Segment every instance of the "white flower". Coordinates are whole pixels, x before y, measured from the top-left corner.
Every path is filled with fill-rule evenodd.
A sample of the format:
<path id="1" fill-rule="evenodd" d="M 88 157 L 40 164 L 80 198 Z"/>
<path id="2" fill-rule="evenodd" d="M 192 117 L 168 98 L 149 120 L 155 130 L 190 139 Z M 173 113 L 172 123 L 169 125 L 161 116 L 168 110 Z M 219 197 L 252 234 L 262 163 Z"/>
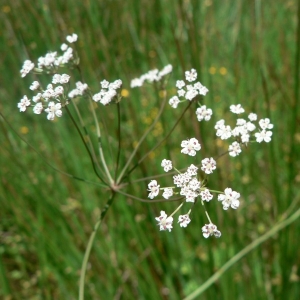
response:
<path id="1" fill-rule="evenodd" d="M 239 143 L 235 141 L 236 142 L 234 142 L 230 145 L 228 151 L 229 149 L 229 155 L 233 157 L 234 157 L 240 154 L 241 152 L 242 151 Z"/>
<path id="2" fill-rule="evenodd" d="M 67 74 L 62 74 L 60 80 L 60 84 L 65 84 L 69 82 L 70 76 Z"/>
<path id="3" fill-rule="evenodd" d="M 160 214 L 161 214 L 160 216 L 155 218 L 158 222 L 157 226 L 158 225 L 160 226 L 160 230 L 169 230 L 169 233 L 173 227 L 172 228 L 173 219 L 172 217 L 168 217 L 166 213 L 163 211 L 161 211 Z"/>
<path id="4" fill-rule="evenodd" d="M 69 98 L 73 98 L 80 95 L 84 95 L 83 94 L 88 87 L 88 85 L 86 83 L 84 84 L 79 81 L 77 82 L 76 83 L 76 88 L 70 91 L 68 95 Z M 99 98 L 98 102 L 100 100 Z"/>
<path id="5" fill-rule="evenodd" d="M 196 151 L 199 151 L 201 148 L 201 146 L 196 138 L 192 138 L 189 140 L 185 140 L 181 142 L 181 147 L 183 147 L 183 150 L 182 148 L 181 153 L 191 155 L 189 156 L 194 156 L 196 155 Z"/>
<path id="6" fill-rule="evenodd" d="M 246 125 L 246 129 L 251 132 L 255 130 L 256 126 L 252 123 L 251 122 L 247 122 Z"/>
<path id="7" fill-rule="evenodd" d="M 156 81 L 160 81 L 163 77 L 172 72 L 173 67 L 169 64 L 170 65 L 166 65 L 160 72 L 158 69 L 151 70 L 146 73 L 142 75 L 138 78 L 131 80 L 131 85 L 130 83 L 131 88 L 138 87 L 139 87 L 143 85 L 144 81 L 152 82 Z"/>
<path id="8" fill-rule="evenodd" d="M 173 197 L 173 189 L 171 188 L 164 188 L 164 191 L 162 196 L 164 197 L 162 198 L 169 199 L 172 195 Z"/>
<path id="9" fill-rule="evenodd" d="M 199 82 L 196 82 L 194 85 L 194 89 L 197 89 L 200 95 L 204 95 L 205 97 L 206 93 L 207 95 L 208 89 Z"/>
<path id="10" fill-rule="evenodd" d="M 181 227 L 187 227 L 187 226 L 190 222 L 191 221 L 189 217 L 189 214 L 184 214 L 186 215 L 180 215 L 178 219 L 178 223 L 179 223 Z"/>
<path id="11" fill-rule="evenodd" d="M 176 86 L 179 90 L 183 88 L 185 86 L 185 82 L 182 80 L 177 80 L 176 82 Z"/>
<path id="12" fill-rule="evenodd" d="M 148 191 L 150 192 L 148 196 L 148 198 L 153 199 L 155 197 L 156 197 L 159 193 L 160 184 L 159 186 L 156 180 L 152 180 L 148 185 Z"/>
<path id="13" fill-rule="evenodd" d="M 25 94 L 18 104 L 18 108 L 20 109 L 20 112 L 22 112 L 26 111 L 27 106 L 31 105 L 30 104 L 30 101 Z"/>
<path id="14" fill-rule="evenodd" d="M 194 176 L 198 174 L 197 173 L 198 167 L 197 167 L 192 164 L 188 167 L 187 172 L 190 176 Z"/>
<path id="15" fill-rule="evenodd" d="M 41 102 L 39 102 L 34 106 L 33 111 L 35 114 L 41 114 L 41 113 L 43 110 L 43 106 Z"/>
<path id="16" fill-rule="evenodd" d="M 213 196 L 208 189 L 204 189 L 204 190 L 200 192 L 201 199 L 204 201 L 210 202 L 208 201 L 212 200 Z"/>
<path id="17" fill-rule="evenodd" d="M 171 160 L 163 159 L 161 165 L 164 169 L 165 172 L 167 172 L 171 170 L 172 168 L 172 162 Z"/>
<path id="18" fill-rule="evenodd" d="M 234 208 L 232 209 L 236 209 L 238 208 L 240 203 L 238 199 L 240 197 L 240 193 L 238 193 L 234 191 L 233 192 L 231 188 L 226 188 L 224 192 L 224 194 L 219 194 L 218 197 L 218 201 L 221 201 L 223 206 L 223 209 L 226 210 L 230 207 Z"/>
<path id="19" fill-rule="evenodd" d="M 122 80 L 118 79 L 119 80 L 116 80 L 113 82 L 109 84 L 108 88 L 111 89 L 116 90 L 120 88 L 121 88 L 122 84 Z"/>
<path id="20" fill-rule="evenodd" d="M 241 139 L 242 143 L 248 143 L 250 140 L 250 135 L 247 133 L 245 133 L 241 135 Z"/>
<path id="21" fill-rule="evenodd" d="M 78 35 L 74 33 L 72 35 L 68 35 L 66 38 L 66 39 L 69 43 L 73 43 L 77 41 L 78 37 Z"/>
<path id="22" fill-rule="evenodd" d="M 266 118 L 265 119 L 261 119 L 259 122 L 260 127 L 264 130 L 267 129 L 271 129 L 273 128 L 273 124 L 270 123 L 270 119 Z"/>
<path id="23" fill-rule="evenodd" d="M 216 161 L 211 157 L 212 158 L 207 158 L 203 159 L 201 163 L 202 163 L 202 165 L 201 170 L 205 172 L 207 174 L 211 174 L 216 168 Z"/>
<path id="24" fill-rule="evenodd" d="M 158 77 L 161 78 L 166 75 L 172 72 L 173 68 L 172 65 L 169 64 L 167 65 L 159 72 Z"/>
<path id="25" fill-rule="evenodd" d="M 222 119 L 218 121 L 217 122 L 214 128 L 217 130 L 221 128 L 225 125 L 225 121 L 226 120 Z"/>
<path id="26" fill-rule="evenodd" d="M 83 82 L 80 81 L 76 82 L 76 88 L 80 91 L 80 95 L 82 95 L 84 91 L 88 88 L 88 85 L 85 83 L 81 83 Z"/>
<path id="27" fill-rule="evenodd" d="M 205 105 L 202 106 L 198 108 L 197 108 L 196 112 L 197 118 L 199 122 L 203 120 L 207 121 L 211 119 L 212 114 L 212 110 L 208 108 L 207 109 Z"/>
<path id="28" fill-rule="evenodd" d="M 256 121 L 257 119 L 257 114 L 253 113 L 250 113 L 248 116 L 249 120 L 252 121 Z"/>
<path id="29" fill-rule="evenodd" d="M 107 89 L 109 86 L 109 82 L 106 80 L 104 80 L 100 82 L 100 84 L 103 89 Z"/>
<path id="30" fill-rule="evenodd" d="M 188 189 L 187 190 L 185 194 L 186 200 L 186 202 L 192 202 L 194 203 L 195 202 L 195 198 L 199 195 L 197 193 L 192 190 Z"/>
<path id="31" fill-rule="evenodd" d="M 202 227 L 202 232 L 204 237 L 207 238 L 210 236 L 214 236 L 213 235 L 218 238 L 221 236 L 221 232 L 217 230 L 217 226 L 211 223 L 210 224 L 206 224 L 206 225 Z"/>
<path id="32" fill-rule="evenodd" d="M 29 60 L 25 60 L 23 64 L 21 71 L 20 69 L 21 77 L 25 77 L 34 67 L 34 63 Z"/>
<path id="33" fill-rule="evenodd" d="M 192 190 L 193 191 L 197 191 L 200 187 L 201 184 L 200 181 L 199 181 L 195 178 L 193 178 L 188 184 L 188 188 Z"/>
<path id="34" fill-rule="evenodd" d="M 56 84 L 60 83 L 61 77 L 61 75 L 59 74 L 54 74 L 52 79 L 52 83 L 55 84 Z"/>
<path id="35" fill-rule="evenodd" d="M 54 118 L 55 116 L 60 117 L 62 116 L 61 105 L 60 103 L 49 102 L 48 106 L 49 107 L 45 109 L 45 113 L 46 112 L 48 113 L 47 118 L 49 120 L 54 120 Z"/>
<path id="36" fill-rule="evenodd" d="M 191 71 L 187 71 L 185 72 L 185 76 L 187 81 L 192 82 L 196 80 L 197 78 L 197 73 L 195 69 L 191 69 Z"/>
<path id="37" fill-rule="evenodd" d="M 190 101 L 195 98 L 198 94 L 198 91 L 195 89 L 191 89 L 187 91 L 185 95 L 185 98 Z"/>
<path id="38" fill-rule="evenodd" d="M 270 131 L 263 130 L 260 132 L 255 133 L 256 141 L 259 143 L 263 142 L 262 141 L 266 142 L 270 142 L 271 140 L 272 132 Z"/>
<path id="39" fill-rule="evenodd" d="M 169 105 L 170 103 L 171 107 L 176 108 L 177 108 L 177 107 L 180 102 L 179 98 L 177 96 L 173 96 L 169 101 Z"/>
<path id="40" fill-rule="evenodd" d="M 139 78 L 136 78 L 132 80 L 131 81 L 130 87 L 132 88 L 137 87 L 141 87 L 143 85 L 143 81 Z"/>
<path id="41" fill-rule="evenodd" d="M 173 181 L 176 186 L 178 187 L 182 187 L 184 184 L 184 176 L 181 174 L 177 174 L 179 175 L 174 175 L 173 177 Z"/>
<path id="42" fill-rule="evenodd" d="M 64 43 L 63 43 L 60 48 L 62 51 L 66 51 L 68 49 L 68 45 Z"/>
<path id="43" fill-rule="evenodd" d="M 231 105 L 230 107 L 230 111 L 236 114 L 239 114 L 244 112 L 245 111 L 242 107 L 241 104 L 236 104 L 238 105 Z"/>
<path id="44" fill-rule="evenodd" d="M 57 54 L 57 52 L 49 52 L 43 57 L 39 57 L 38 60 L 38 68 L 50 67 L 54 65 L 56 60 Z"/>
<path id="45" fill-rule="evenodd" d="M 57 96 L 62 95 L 64 91 L 63 86 L 57 86 L 54 90 L 55 95 Z"/>
<path id="46" fill-rule="evenodd" d="M 42 94 L 40 93 L 36 94 L 38 95 L 33 96 L 32 100 L 33 102 L 37 102 L 42 98 Z"/>
<path id="47" fill-rule="evenodd" d="M 34 81 L 31 85 L 30 88 L 32 91 L 37 90 L 38 89 L 40 85 L 38 81 Z"/>
<path id="48" fill-rule="evenodd" d="M 227 125 L 220 125 L 219 129 L 217 129 L 216 135 L 220 137 L 223 140 L 225 140 L 231 137 L 232 133 L 231 134 L 231 129 L 229 125 L 225 126 Z"/>
<path id="49" fill-rule="evenodd" d="M 179 97 L 184 97 L 186 93 L 187 92 L 183 89 L 181 89 L 177 91 Z"/>
<path id="50" fill-rule="evenodd" d="M 107 91 L 103 96 L 100 101 L 100 103 L 103 103 L 101 104 L 106 105 L 110 103 L 111 101 L 117 94 L 116 90 L 112 89 L 111 89 Z"/>

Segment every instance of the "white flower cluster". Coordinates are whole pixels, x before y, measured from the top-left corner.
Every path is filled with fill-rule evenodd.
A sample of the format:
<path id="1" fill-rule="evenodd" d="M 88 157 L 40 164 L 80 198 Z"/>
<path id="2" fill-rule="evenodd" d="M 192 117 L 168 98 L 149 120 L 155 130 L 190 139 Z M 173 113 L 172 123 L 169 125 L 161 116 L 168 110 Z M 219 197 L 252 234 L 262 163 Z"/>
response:
<path id="1" fill-rule="evenodd" d="M 107 105 L 111 102 L 113 98 L 117 96 L 117 89 L 121 88 L 122 84 L 122 81 L 119 79 L 115 81 L 111 83 L 110 84 L 107 80 L 103 80 L 100 84 L 102 88 L 99 93 L 96 94 L 92 97 L 95 102 L 99 102 L 103 104 L 103 105 Z"/>
<path id="2" fill-rule="evenodd" d="M 47 120 L 54 120 L 55 116 L 60 117 L 62 116 L 62 109 L 61 111 L 62 105 L 61 103 L 64 98 L 64 89 L 63 85 L 68 83 L 71 77 L 67 74 L 55 74 L 52 78 L 52 83 L 47 85 L 46 89 L 43 89 L 39 82 L 35 81 L 31 84 L 30 89 L 34 91 L 38 89 L 38 93 L 30 100 L 25 94 L 18 104 L 18 108 L 20 109 L 20 113 L 26 111 L 27 107 L 29 106 L 33 106 L 33 112 L 36 114 L 41 114 L 44 110 L 47 114 Z M 31 105 L 31 100 L 34 104 Z"/>
<path id="3" fill-rule="evenodd" d="M 213 196 L 205 185 L 205 181 L 198 180 L 198 167 L 192 164 L 191 164 L 184 173 L 182 173 L 175 169 L 179 173 L 173 176 L 173 182 L 174 186 L 171 187 L 161 188 L 157 181 L 153 180 L 148 184 L 149 198 L 152 199 L 159 195 L 160 190 L 164 190 L 162 196 L 166 199 L 168 199 L 174 195 L 180 195 L 184 197 L 185 201 L 169 216 L 163 211 L 161 211 L 161 215 L 156 218 L 160 227 L 160 230 L 167 230 L 171 231 L 173 224 L 173 216 L 180 208 L 186 202 L 196 203 L 196 199 L 199 197 L 203 203 L 204 201 L 208 202 L 212 200 Z M 229 207 L 236 209 L 239 205 L 239 200 L 240 194 L 234 191 L 230 188 L 226 188 L 224 192 L 219 194 L 218 201 L 222 202 L 223 208 L 226 211 Z M 181 153 L 193 156 L 202 148 L 197 139 L 193 138 L 189 140 L 182 141 L 181 145 L 183 148 Z M 216 168 L 216 161 L 212 158 L 204 158 L 201 162 L 201 170 L 206 174 L 211 174 Z M 219 237 L 221 236 L 221 232 L 217 230 L 217 228 L 209 219 L 210 223 L 202 227 L 203 237 L 208 237 L 212 235 Z M 188 213 L 179 216 L 178 222 L 181 227 L 187 227 L 191 220 L 189 216 L 191 211 L 191 208 Z M 161 165 L 164 169 L 165 172 L 172 170 L 173 166 L 171 160 L 163 159 Z"/>
<path id="4" fill-rule="evenodd" d="M 25 77 L 30 71 L 34 69 L 34 63 L 29 60 L 25 60 L 23 64 L 21 71 L 20 69 L 21 77 Z"/>
<path id="5" fill-rule="evenodd" d="M 137 87 L 141 87 L 144 83 L 145 81 L 149 82 L 160 81 L 163 77 L 172 72 L 173 67 L 170 64 L 166 66 L 160 71 L 157 69 L 151 70 L 146 73 L 142 75 L 138 78 L 131 80 L 131 85 L 130 83 L 131 88 Z"/>
<path id="6" fill-rule="evenodd" d="M 81 83 L 83 82 L 79 81 L 77 82 L 76 83 L 76 88 L 70 91 L 68 95 L 68 97 L 72 99 L 73 98 L 77 97 L 78 96 L 82 96 L 87 89 L 88 89 L 88 85 L 85 83 Z"/>
<path id="7" fill-rule="evenodd" d="M 57 52 L 50 52 L 48 53 L 44 56 L 39 57 L 37 63 L 37 69 L 34 69 L 38 72 L 40 72 L 44 70 L 48 71 L 53 69 L 56 70 L 58 66 L 63 66 L 69 63 L 70 62 L 74 62 L 74 57 L 73 48 L 64 43 L 61 45 L 61 49 L 63 52 L 63 54 L 59 56 Z M 29 60 L 26 60 L 23 65 L 21 71 L 20 69 L 21 77 L 24 77 L 33 70 L 35 66 L 34 63 Z M 73 42 L 77 41 L 78 35 L 74 34 L 70 36 L 67 36 L 66 40 L 70 43 L 75 43 Z"/>
<path id="8" fill-rule="evenodd" d="M 177 95 L 172 97 L 169 101 L 169 103 L 173 108 L 177 108 L 178 104 L 187 100 L 192 101 L 197 95 L 201 95 L 205 96 L 207 94 L 208 90 L 205 86 L 202 85 L 199 81 L 192 84 L 186 84 L 185 81 L 181 80 L 177 80 L 176 84 L 178 97 Z M 191 69 L 191 71 L 186 71 L 185 74 L 186 81 L 191 82 L 189 83 L 196 81 L 197 77 L 197 73 L 195 69 Z M 183 98 L 183 100 L 180 100 L 179 97 Z"/>
<path id="9" fill-rule="evenodd" d="M 236 122 L 236 126 L 232 129 L 229 125 L 226 125 L 224 118 L 218 121 L 215 126 L 217 136 L 224 140 L 234 137 L 235 141 L 229 146 L 229 155 L 234 157 L 240 154 L 242 150 L 240 145 L 249 143 L 252 135 L 255 137 L 257 142 L 271 142 L 272 131 L 267 131 L 273 128 L 273 124 L 271 124 L 269 118 L 262 119 L 258 122 L 260 127 L 259 131 L 253 134 L 253 133 L 257 126 L 252 122 L 257 121 L 257 115 L 254 113 L 250 113 L 248 116 L 248 120 L 240 118 L 238 118 Z M 230 105 L 230 111 L 236 114 L 241 114 L 245 111 L 240 104 L 236 105 Z"/>

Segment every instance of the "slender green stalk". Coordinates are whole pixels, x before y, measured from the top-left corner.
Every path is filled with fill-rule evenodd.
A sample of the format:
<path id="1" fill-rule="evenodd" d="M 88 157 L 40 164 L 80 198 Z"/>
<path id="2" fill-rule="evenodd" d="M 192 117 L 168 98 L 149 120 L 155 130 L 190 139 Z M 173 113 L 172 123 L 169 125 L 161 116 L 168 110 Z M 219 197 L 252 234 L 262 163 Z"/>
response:
<path id="1" fill-rule="evenodd" d="M 92 100 L 90 99 L 89 98 L 91 110 L 92 112 L 96 127 L 97 135 L 98 139 L 99 151 L 100 159 L 102 163 L 107 177 L 111 186 L 113 182 L 114 182 L 111 176 L 107 166 L 105 158 L 103 152 L 101 138 L 101 133 L 99 124 L 95 111 Z"/>
<path id="2" fill-rule="evenodd" d="M 222 266 L 218 271 L 205 282 L 197 289 L 192 293 L 182 300 L 190 300 L 194 299 L 200 295 L 208 288 L 220 278 L 227 270 L 235 264 L 242 258 L 265 241 L 273 236 L 278 232 L 286 227 L 295 221 L 300 217 L 300 209 L 299 209 L 287 219 L 283 221 L 279 222 L 273 226 L 271 230 L 270 230 L 260 237 L 258 238 L 243 249 Z"/>
<path id="3" fill-rule="evenodd" d="M 114 199 L 115 193 L 116 192 L 112 192 L 111 196 L 102 210 L 99 219 L 95 225 L 93 231 L 90 236 L 84 256 L 84 258 L 82 264 L 80 275 L 79 288 L 79 300 L 84 300 L 84 288 L 85 278 L 87 267 L 87 265 L 92 247 L 94 242 L 95 237 L 101 223 L 108 210 L 112 204 Z"/>
<path id="4" fill-rule="evenodd" d="M 87 139 L 88 144 L 89 142 L 90 149 L 94 162 L 97 166 L 99 170 L 103 172 L 103 171 L 100 166 L 98 160 L 94 151 L 94 147 L 93 147 L 91 139 L 83 120 L 80 112 L 75 101 L 72 101 L 73 107 L 74 107 L 78 117 L 81 125 L 84 131 L 85 135 Z"/>
<path id="5" fill-rule="evenodd" d="M 115 174 L 115 182 L 116 180 L 117 174 L 119 166 L 120 155 L 121 151 L 121 121 L 120 108 L 120 104 L 118 101 L 117 105 L 118 119 L 118 127 L 117 131 L 118 141 L 118 149 L 116 165 Z"/>
<path id="6" fill-rule="evenodd" d="M 123 176 L 126 171 L 128 167 L 135 155 L 142 143 L 149 133 L 151 131 L 158 121 L 161 115 L 166 104 L 167 99 L 165 95 L 165 97 L 159 111 L 155 119 L 151 125 L 146 131 L 141 138 L 138 143 L 131 155 L 127 161 L 119 176 L 117 180 L 117 184 L 119 184 L 123 178 Z M 140 160 L 138 164 L 142 161 Z"/>
<path id="7" fill-rule="evenodd" d="M 177 120 L 174 125 L 169 132 L 164 138 L 142 157 L 132 169 L 130 169 L 126 175 L 127 176 L 144 160 L 147 156 L 161 145 L 172 133 L 177 126 L 180 120 L 181 120 L 185 113 L 191 105 L 192 103 L 191 101 L 188 105 Z"/>
<path id="8" fill-rule="evenodd" d="M 104 180 L 100 175 L 98 172 L 98 170 L 96 169 L 94 160 L 89 148 L 88 147 L 82 134 L 77 124 L 72 115 L 67 106 L 65 106 L 66 110 L 77 130 L 77 131 L 79 134 L 83 143 L 84 144 L 87 151 L 90 157 L 94 171 L 97 176 L 103 183 L 107 184 Z"/>

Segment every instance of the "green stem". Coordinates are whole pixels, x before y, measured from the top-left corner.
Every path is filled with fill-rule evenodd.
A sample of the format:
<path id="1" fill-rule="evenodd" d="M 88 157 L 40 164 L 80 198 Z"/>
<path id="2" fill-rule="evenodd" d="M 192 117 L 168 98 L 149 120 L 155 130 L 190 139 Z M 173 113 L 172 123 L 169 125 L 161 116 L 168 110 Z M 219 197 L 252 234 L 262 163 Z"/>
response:
<path id="1" fill-rule="evenodd" d="M 99 219 L 95 225 L 92 233 L 90 236 L 87 247 L 85 251 L 84 258 L 82 264 L 80 275 L 79 288 L 79 300 L 84 300 L 84 289 L 85 277 L 87 268 L 87 264 L 89 259 L 91 250 L 93 245 L 96 234 L 103 219 L 113 202 L 115 194 L 115 192 L 112 192 L 111 196 L 104 207 L 101 212 L 100 218 Z"/>
<path id="2" fill-rule="evenodd" d="M 90 105 L 94 120 L 96 128 L 98 140 L 99 150 L 100 159 L 102 163 L 107 177 L 111 186 L 114 181 L 113 180 L 108 169 L 104 156 L 103 149 L 102 150 L 101 133 L 99 123 L 96 115 L 92 100 L 90 99 L 89 98 L 90 104 Z"/>
<path id="3" fill-rule="evenodd" d="M 142 157 L 132 169 L 130 169 L 126 175 L 127 176 L 144 160 L 147 156 L 161 145 L 171 134 L 174 130 L 178 124 L 180 120 L 181 120 L 185 113 L 191 105 L 192 104 L 192 100 L 185 109 L 177 120 L 176 122 L 167 135 L 155 146 Z"/>
<path id="4" fill-rule="evenodd" d="M 117 184 L 119 184 L 123 178 L 123 176 L 126 171 L 128 167 L 135 155 L 142 143 L 149 133 L 151 131 L 158 121 L 162 113 L 165 106 L 167 100 L 166 95 L 159 110 L 159 111 L 155 119 L 151 125 L 146 131 L 141 138 L 138 143 L 125 165 L 120 174 L 117 180 Z M 139 164 L 141 161 L 141 160 L 137 163 Z"/>
<path id="5" fill-rule="evenodd" d="M 117 131 L 118 141 L 118 149 L 116 165 L 115 174 L 115 181 L 116 181 L 118 169 L 119 168 L 119 164 L 121 149 L 121 119 L 120 108 L 120 104 L 118 101 L 117 105 L 118 119 L 118 127 Z"/>
<path id="6" fill-rule="evenodd" d="M 108 185 L 101 176 L 98 172 L 98 171 L 95 166 L 95 162 L 94 160 L 91 152 L 85 141 L 84 137 L 81 132 L 80 129 L 77 124 L 75 120 L 72 115 L 67 106 L 65 108 L 73 123 L 74 124 L 77 131 L 80 136 L 81 139 L 90 157 L 94 171 L 97 176 L 103 183 Z"/>
<path id="7" fill-rule="evenodd" d="M 300 209 L 299 209 L 287 219 L 278 223 L 272 227 L 272 229 L 265 233 L 265 234 L 258 238 L 243 249 L 222 266 L 218 271 L 205 282 L 197 289 L 192 293 L 182 300 L 190 300 L 194 299 L 204 292 L 208 288 L 214 283 L 231 267 L 251 251 L 256 248 L 261 244 L 274 235 L 279 231 L 283 229 L 295 221 L 300 217 Z"/>

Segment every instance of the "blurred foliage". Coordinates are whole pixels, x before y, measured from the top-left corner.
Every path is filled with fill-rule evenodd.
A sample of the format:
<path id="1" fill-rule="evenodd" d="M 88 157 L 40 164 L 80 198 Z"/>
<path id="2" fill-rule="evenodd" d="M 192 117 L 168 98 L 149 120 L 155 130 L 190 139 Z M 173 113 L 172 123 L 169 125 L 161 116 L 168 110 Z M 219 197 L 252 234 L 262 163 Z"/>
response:
<path id="1" fill-rule="evenodd" d="M 186 0 L 122 1 L 118 0 L 102 1 L 86 0 L 79 2 L 13 0 L 9 2 L 1 1 L 0 30 L 0 110 L 16 131 L 44 156 L 44 160 L 20 139 L 1 118 L 0 255 L 0 297 L 4 299 L 76 299 L 80 268 L 88 238 L 109 193 L 94 186 L 70 179 L 48 167 L 43 160 L 64 171 L 91 180 L 96 180 L 87 154 L 69 118 L 65 116 L 54 122 L 47 121 L 44 116 L 18 112 L 17 104 L 24 94 L 29 94 L 28 88 L 34 77 L 20 78 L 19 71 L 25 59 L 35 60 L 49 50 L 57 50 L 67 34 L 75 32 L 79 35 L 78 49 L 84 78 L 94 92 L 99 90 L 99 81 L 121 79 L 129 95 L 121 102 L 123 165 L 138 140 L 154 118 L 161 100 L 157 87 L 129 90 L 130 80 L 153 68 L 160 68 L 169 63 L 173 64 L 174 72 L 167 87 L 169 96 L 174 94 L 174 80 L 181 79 L 185 70 L 196 67 L 202 83 L 211 90 L 203 101 L 215 112 L 213 120 L 205 124 L 197 122 L 193 107 L 185 116 L 175 133 L 132 174 L 132 179 L 162 173 L 160 163 L 163 158 L 171 158 L 179 169 L 192 161 L 177 154 L 182 139 L 195 136 L 201 141 L 203 157 L 221 154 L 228 145 L 216 139 L 213 124 L 221 118 L 229 119 L 228 106 L 240 102 L 247 111 L 257 112 L 259 117 L 269 117 L 275 126 L 271 144 L 253 144 L 237 158 L 225 157 L 218 162 L 218 172 L 210 177 L 210 186 L 220 190 L 229 186 L 243 194 L 242 205 L 237 211 L 223 211 L 219 203 L 213 201 L 207 206 L 210 215 L 224 235 L 220 240 L 202 238 L 201 229 L 206 220 L 200 204 L 193 212 L 191 224 L 185 229 L 174 226 L 172 233 L 158 231 L 154 218 L 163 209 L 171 213 L 177 203 L 157 204 L 141 203 L 119 196 L 110 210 L 97 235 L 90 259 L 86 283 L 86 299 L 180 299 L 192 292 L 235 254 L 273 226 L 291 205 L 300 206 L 294 202 L 299 194 L 300 171 L 299 148 L 300 139 L 299 122 L 299 67 L 297 37 L 297 25 L 299 18 L 296 1 L 198 1 Z M 297 243 L 300 227 L 298 221 L 251 253 L 232 268 L 215 284 L 202 295 L 201 299 L 296 299 L 300 296 L 299 271 L 300 256 Z M 175 110 L 167 106 L 161 122 L 144 143 L 139 152 L 137 159 L 154 146 L 172 126 L 184 107 Z M 117 112 L 115 105 L 97 109 L 105 134 L 104 146 L 116 146 Z M 126 191 L 142 198 L 147 197 L 146 182 L 130 186 Z M 85 116 L 90 130 L 94 132 L 86 103 L 82 100 L 79 105 Z M 162 185 L 170 184 L 171 178 L 161 180 Z M 112 150 L 112 162 L 116 154 Z"/>

